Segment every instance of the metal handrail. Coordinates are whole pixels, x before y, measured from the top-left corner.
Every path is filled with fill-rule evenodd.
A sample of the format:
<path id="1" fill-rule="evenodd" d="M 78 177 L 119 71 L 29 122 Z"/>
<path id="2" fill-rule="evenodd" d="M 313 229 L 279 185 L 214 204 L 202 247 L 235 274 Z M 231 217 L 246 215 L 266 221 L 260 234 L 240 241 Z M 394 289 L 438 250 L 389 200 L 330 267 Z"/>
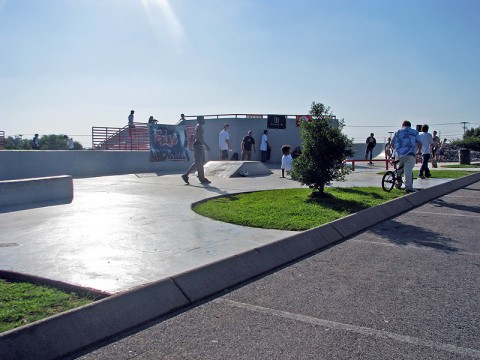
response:
<path id="1" fill-rule="evenodd" d="M 148 134 L 148 125 L 145 123 L 134 123 L 135 127 L 124 126 L 123 128 L 111 127 L 92 127 L 92 148 L 96 150 L 127 150 L 131 151 L 148 150 L 150 149 Z"/>

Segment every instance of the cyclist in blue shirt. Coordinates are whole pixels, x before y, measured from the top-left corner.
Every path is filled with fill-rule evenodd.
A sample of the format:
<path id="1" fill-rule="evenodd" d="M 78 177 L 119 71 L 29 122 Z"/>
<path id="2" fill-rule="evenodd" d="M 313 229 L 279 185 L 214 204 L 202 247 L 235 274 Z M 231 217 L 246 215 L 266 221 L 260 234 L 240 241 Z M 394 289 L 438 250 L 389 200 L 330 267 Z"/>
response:
<path id="1" fill-rule="evenodd" d="M 405 173 L 405 190 L 407 193 L 414 192 L 413 183 L 413 169 L 415 165 L 418 146 L 422 144 L 418 131 L 412 129 L 410 121 L 405 120 L 402 124 L 402 128 L 395 133 L 392 139 L 392 145 L 394 148 L 399 161 L 398 167 L 403 169 Z M 401 176 L 400 172 L 399 176 Z"/>

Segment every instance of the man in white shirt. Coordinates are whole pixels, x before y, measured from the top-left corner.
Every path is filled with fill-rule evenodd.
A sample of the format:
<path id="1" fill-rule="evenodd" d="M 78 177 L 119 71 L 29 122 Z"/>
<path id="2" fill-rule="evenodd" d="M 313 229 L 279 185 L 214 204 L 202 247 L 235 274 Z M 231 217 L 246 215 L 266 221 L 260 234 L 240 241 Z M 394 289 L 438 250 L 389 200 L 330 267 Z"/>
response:
<path id="1" fill-rule="evenodd" d="M 268 130 L 264 130 L 264 135 L 263 133 L 260 146 L 261 156 L 261 160 L 262 162 L 266 162 L 267 160 L 268 142 Z"/>
<path id="2" fill-rule="evenodd" d="M 224 125 L 224 129 L 220 132 L 219 137 L 219 148 L 221 152 L 221 160 L 227 160 L 228 158 L 228 150 L 232 150 L 230 142 L 230 135 L 228 131 L 229 127 L 229 123 L 225 123 Z"/>
<path id="3" fill-rule="evenodd" d="M 432 135 L 429 132 L 428 134 L 429 126 L 425 124 L 421 127 L 422 133 L 419 134 L 422 144 L 421 143 L 422 164 L 419 173 L 419 178 L 423 179 L 431 177 L 430 171 L 428 165 L 431 155 L 431 149 L 434 143 Z"/>

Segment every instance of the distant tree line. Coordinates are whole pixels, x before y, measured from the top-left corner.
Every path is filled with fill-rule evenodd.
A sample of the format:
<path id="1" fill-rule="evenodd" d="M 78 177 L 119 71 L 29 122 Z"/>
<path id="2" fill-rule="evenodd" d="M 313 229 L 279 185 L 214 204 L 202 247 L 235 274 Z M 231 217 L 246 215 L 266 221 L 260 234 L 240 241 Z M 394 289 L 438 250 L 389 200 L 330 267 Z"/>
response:
<path id="1" fill-rule="evenodd" d="M 39 138 L 39 142 L 40 150 L 64 150 L 68 149 L 66 140 L 63 135 L 58 135 L 53 134 L 49 135 L 43 135 Z M 5 149 L 10 150 L 32 150 L 33 139 L 26 139 L 19 135 L 5 137 Z M 83 147 L 80 142 L 74 141 L 74 150 L 83 150 Z"/>
<path id="2" fill-rule="evenodd" d="M 470 130 L 466 130 L 463 136 L 463 139 L 461 139 L 455 140 L 451 143 L 459 147 L 465 148 L 476 151 L 480 151 L 480 127 L 476 127 L 478 128 L 471 128 Z"/>

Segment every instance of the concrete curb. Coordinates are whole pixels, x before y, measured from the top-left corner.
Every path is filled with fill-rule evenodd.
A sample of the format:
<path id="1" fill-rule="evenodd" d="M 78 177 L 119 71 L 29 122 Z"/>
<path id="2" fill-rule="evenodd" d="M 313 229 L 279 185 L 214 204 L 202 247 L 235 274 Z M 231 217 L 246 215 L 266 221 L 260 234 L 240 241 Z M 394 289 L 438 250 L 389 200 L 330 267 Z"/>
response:
<path id="1" fill-rule="evenodd" d="M 338 242 L 366 229 L 375 224 L 400 214 L 443 195 L 480 181 L 480 172 L 396 199 L 376 207 L 367 209 L 330 223 L 283 239 L 259 248 L 254 249 L 190 271 L 118 294 L 86 306 L 51 317 L 11 331 L 0 334 L 0 352 L 2 359 L 51 359 L 63 356 L 99 341 L 146 322 L 187 306 L 267 272 Z"/>
<path id="2" fill-rule="evenodd" d="M 0 208 L 29 204 L 28 205 L 51 201 L 62 201 L 69 204 L 73 199 L 73 183 L 72 176 L 68 175 L 61 176 L 54 176 L 48 177 L 0 181 Z"/>

